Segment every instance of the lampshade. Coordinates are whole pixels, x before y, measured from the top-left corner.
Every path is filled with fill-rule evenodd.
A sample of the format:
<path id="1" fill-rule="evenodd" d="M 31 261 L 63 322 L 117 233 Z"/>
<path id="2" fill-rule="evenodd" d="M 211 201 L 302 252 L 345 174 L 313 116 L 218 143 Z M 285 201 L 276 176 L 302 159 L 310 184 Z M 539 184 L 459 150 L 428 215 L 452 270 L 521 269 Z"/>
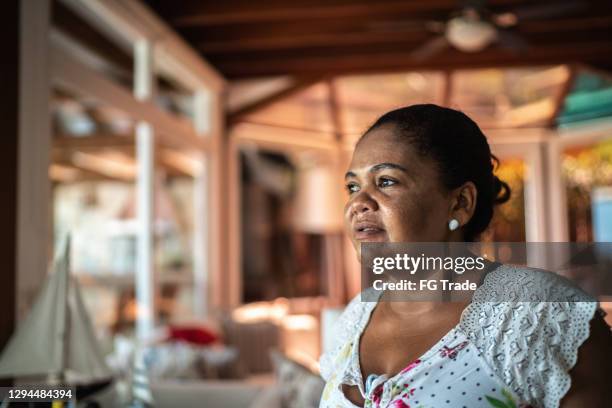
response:
<path id="1" fill-rule="evenodd" d="M 446 33 L 446 37 L 451 44 L 458 49 L 465 52 L 477 52 L 482 50 L 496 39 L 497 33 L 494 27 L 489 23 L 484 21 L 469 19 L 462 17 L 457 17 L 448 22 Z"/>
<path id="2" fill-rule="evenodd" d="M 318 234 L 338 232 L 342 230 L 342 205 L 340 201 L 341 185 L 332 165 L 322 164 L 310 164 L 298 167 L 295 200 L 293 210 L 293 226 L 300 231 Z"/>

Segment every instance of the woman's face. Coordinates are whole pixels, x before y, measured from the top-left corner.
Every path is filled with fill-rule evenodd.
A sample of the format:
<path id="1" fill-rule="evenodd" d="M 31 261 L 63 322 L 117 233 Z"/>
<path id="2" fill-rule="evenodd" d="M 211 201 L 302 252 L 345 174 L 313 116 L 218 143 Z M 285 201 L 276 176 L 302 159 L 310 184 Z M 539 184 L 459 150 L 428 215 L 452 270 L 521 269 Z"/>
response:
<path id="1" fill-rule="evenodd" d="M 445 241 L 449 239 L 447 226 L 451 212 L 450 196 L 441 184 L 438 170 L 434 161 L 419 154 L 413 146 L 397 137 L 392 126 L 384 126 L 373 130 L 363 137 L 355 149 L 350 166 L 346 174 L 346 187 L 349 197 L 345 207 L 345 227 L 357 252 L 360 257 L 360 242 L 428 242 Z"/>

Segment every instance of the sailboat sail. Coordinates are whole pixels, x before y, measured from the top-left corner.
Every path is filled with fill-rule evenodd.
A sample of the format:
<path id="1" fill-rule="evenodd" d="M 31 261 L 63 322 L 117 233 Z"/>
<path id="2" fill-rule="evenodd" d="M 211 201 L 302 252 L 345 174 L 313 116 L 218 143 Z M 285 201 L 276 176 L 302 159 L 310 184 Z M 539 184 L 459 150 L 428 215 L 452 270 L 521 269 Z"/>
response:
<path id="1" fill-rule="evenodd" d="M 54 265 L 55 273 L 47 280 L 33 306 L 30 313 L 18 328 L 6 347 L 0 359 L 0 377 L 11 377 L 41 375 L 43 373 L 60 373 L 62 366 L 62 348 L 66 316 L 66 308 L 63 300 L 67 295 L 67 285 L 66 260 L 58 257 Z"/>
<path id="2" fill-rule="evenodd" d="M 66 375 L 69 382 L 75 382 L 88 381 L 96 379 L 107 379 L 111 376 L 111 372 L 105 362 L 103 354 L 98 344 L 93 326 L 86 311 L 77 280 L 71 277 L 70 281 L 71 295 L 69 298 L 70 305 L 69 309 L 71 317 L 69 334 L 67 341 Z"/>
<path id="3" fill-rule="evenodd" d="M 70 275 L 69 254 L 69 238 L 60 245 L 53 269 L 28 316 L 18 328 L 0 357 L 0 378 L 9 377 L 42 376 L 54 375 L 63 377 L 70 382 L 88 382 L 111 378 L 111 372 L 105 363 L 81 297 L 77 281 Z"/>

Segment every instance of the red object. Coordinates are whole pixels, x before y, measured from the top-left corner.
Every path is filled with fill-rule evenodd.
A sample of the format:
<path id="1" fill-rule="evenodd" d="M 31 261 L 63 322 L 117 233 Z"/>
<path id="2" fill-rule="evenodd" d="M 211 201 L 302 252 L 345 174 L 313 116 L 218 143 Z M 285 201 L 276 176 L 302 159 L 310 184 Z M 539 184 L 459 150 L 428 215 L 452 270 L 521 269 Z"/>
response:
<path id="1" fill-rule="evenodd" d="M 169 327 L 169 340 L 183 341 L 198 345 L 208 345 L 216 342 L 220 339 L 215 332 L 203 327 Z"/>

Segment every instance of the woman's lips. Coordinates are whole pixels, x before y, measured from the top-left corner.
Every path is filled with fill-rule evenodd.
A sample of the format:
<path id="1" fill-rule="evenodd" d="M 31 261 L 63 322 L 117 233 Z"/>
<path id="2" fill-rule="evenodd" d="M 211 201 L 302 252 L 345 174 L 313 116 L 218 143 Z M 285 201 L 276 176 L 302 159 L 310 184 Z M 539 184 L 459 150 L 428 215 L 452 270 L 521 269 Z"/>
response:
<path id="1" fill-rule="evenodd" d="M 357 223 L 354 228 L 353 234 L 355 239 L 358 241 L 366 241 L 370 242 L 381 241 L 386 241 L 386 231 L 382 228 L 377 225 L 368 223 Z"/>
<path id="2" fill-rule="evenodd" d="M 366 241 L 370 242 L 379 241 L 384 241 L 386 237 L 385 231 L 380 229 L 367 229 L 355 232 L 354 236 L 356 240 L 361 241 Z"/>

